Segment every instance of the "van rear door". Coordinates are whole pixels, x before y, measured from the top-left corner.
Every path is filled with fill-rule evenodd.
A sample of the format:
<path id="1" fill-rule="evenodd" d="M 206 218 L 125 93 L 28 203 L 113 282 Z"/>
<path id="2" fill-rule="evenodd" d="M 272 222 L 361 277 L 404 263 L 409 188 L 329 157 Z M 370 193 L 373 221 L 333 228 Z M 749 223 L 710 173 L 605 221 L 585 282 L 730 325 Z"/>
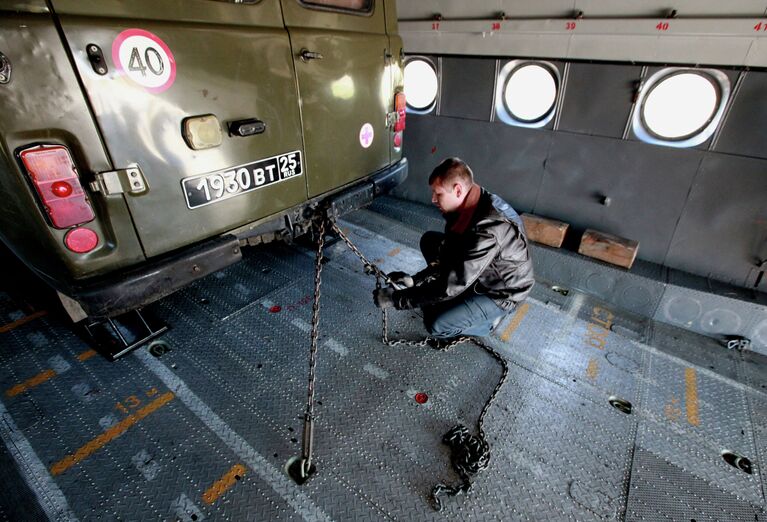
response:
<path id="1" fill-rule="evenodd" d="M 321 194 L 385 167 L 390 161 L 390 134 L 386 120 L 392 105 L 391 78 L 387 64 L 390 60 L 383 0 L 281 0 L 285 23 L 290 35 L 301 100 L 308 189 L 310 197 Z"/>
<path id="2" fill-rule="evenodd" d="M 291 49 L 278 1 L 263 1 L 253 4 L 199 0 L 101 0 L 97 1 L 57 0 L 51 1 L 113 163 L 121 184 L 146 256 L 161 254 L 227 231 L 307 200 L 298 98 Z M 143 177 L 148 189 L 132 191 L 132 176 Z M 228 124 L 241 122 L 230 134 Z M 139 171 L 124 170 L 135 165 Z"/>

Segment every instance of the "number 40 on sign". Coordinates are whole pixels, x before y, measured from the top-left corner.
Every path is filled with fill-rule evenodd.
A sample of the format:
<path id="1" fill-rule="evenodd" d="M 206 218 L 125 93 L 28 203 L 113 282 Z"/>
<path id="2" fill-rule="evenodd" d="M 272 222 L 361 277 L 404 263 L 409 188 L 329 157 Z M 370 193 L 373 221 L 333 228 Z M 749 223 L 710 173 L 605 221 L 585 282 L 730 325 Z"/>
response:
<path id="1" fill-rule="evenodd" d="M 134 83 L 153 93 L 160 93 L 170 88 L 176 77 L 176 63 L 172 51 L 166 43 L 156 35 L 148 31 L 134 28 L 122 31 L 113 42 L 112 49 L 112 56 L 118 71 Z"/>

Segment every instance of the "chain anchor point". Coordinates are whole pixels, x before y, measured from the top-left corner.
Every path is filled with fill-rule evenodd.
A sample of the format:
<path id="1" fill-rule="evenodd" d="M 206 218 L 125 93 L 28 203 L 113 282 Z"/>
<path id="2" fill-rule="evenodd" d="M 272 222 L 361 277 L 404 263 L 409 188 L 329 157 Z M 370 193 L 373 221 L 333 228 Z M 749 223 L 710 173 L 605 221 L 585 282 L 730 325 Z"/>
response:
<path id="1" fill-rule="evenodd" d="M 310 464 L 307 471 L 306 466 L 307 460 L 301 456 L 292 456 L 287 462 L 285 466 L 285 470 L 289 477 L 298 485 L 302 485 L 315 475 L 317 470 L 315 464 Z"/>

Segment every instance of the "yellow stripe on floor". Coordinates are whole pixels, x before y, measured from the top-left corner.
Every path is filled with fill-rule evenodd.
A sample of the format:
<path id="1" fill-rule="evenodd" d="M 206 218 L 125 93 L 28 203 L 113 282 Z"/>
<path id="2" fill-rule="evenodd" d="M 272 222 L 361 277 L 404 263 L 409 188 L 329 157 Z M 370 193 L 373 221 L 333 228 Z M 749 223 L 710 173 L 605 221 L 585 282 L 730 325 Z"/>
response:
<path id="1" fill-rule="evenodd" d="M 246 469 L 242 464 L 236 464 L 220 479 L 216 482 L 203 494 L 202 498 L 207 504 L 211 504 L 217 500 L 222 495 L 235 484 L 238 479 L 244 476 Z"/>
<path id="2" fill-rule="evenodd" d="M 43 316 L 47 314 L 47 311 L 43 310 L 29 315 L 22 318 L 16 321 L 0 326 L 0 333 L 4 333 L 12 330 L 26 323 Z"/>
<path id="3" fill-rule="evenodd" d="M 97 355 L 97 352 L 93 350 L 89 350 L 84 352 L 83 352 L 77 356 L 78 360 L 82 362 L 86 361 L 87 360 L 96 355 Z"/>
<path id="4" fill-rule="evenodd" d="M 688 367 L 685 371 L 686 399 L 686 410 L 688 423 L 694 426 L 698 426 L 700 421 L 699 420 L 698 399 L 696 370 Z"/>
<path id="5" fill-rule="evenodd" d="M 6 391 L 6 396 L 13 397 L 20 394 L 49 380 L 57 375 L 55 371 L 51 369 L 48 369 L 22 383 L 18 384 Z"/>
<path id="6" fill-rule="evenodd" d="M 510 323 L 499 338 L 504 342 L 508 341 L 511 336 L 518 327 L 525 316 L 528 312 L 529 308 L 529 304 L 523 303 L 519 308 L 512 319 Z"/>
<path id="7" fill-rule="evenodd" d="M 22 383 L 18 384 L 5 392 L 8 397 L 13 397 L 20 394 L 45 382 L 56 376 L 57 374 L 54 370 L 48 369 Z M 78 355 L 77 359 L 82 362 L 83 362 L 98 354 L 93 350 L 88 350 Z"/>
<path id="8" fill-rule="evenodd" d="M 121 435 L 136 423 L 172 400 L 176 396 L 171 392 L 167 392 L 151 403 L 126 418 L 83 446 L 74 453 L 69 455 L 60 461 L 52 465 L 50 469 L 53 476 L 58 475 L 85 459 L 100 449 L 108 443 Z"/>
<path id="9" fill-rule="evenodd" d="M 599 368 L 599 364 L 597 358 L 591 358 L 588 365 L 587 370 L 587 376 L 591 381 L 596 380 L 598 374 Z"/>

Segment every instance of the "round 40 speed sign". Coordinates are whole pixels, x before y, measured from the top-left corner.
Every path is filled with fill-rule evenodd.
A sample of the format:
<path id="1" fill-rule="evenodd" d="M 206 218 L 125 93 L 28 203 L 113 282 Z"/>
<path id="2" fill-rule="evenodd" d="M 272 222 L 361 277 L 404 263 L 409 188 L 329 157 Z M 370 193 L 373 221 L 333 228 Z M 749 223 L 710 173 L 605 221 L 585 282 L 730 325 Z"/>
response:
<path id="1" fill-rule="evenodd" d="M 165 91 L 173 84 L 176 74 L 176 65 L 174 57 L 170 49 L 163 40 L 149 31 L 133 28 L 121 32 L 114 41 L 112 45 L 112 57 L 117 69 L 134 82 L 140 85 L 150 92 L 157 93 Z"/>

